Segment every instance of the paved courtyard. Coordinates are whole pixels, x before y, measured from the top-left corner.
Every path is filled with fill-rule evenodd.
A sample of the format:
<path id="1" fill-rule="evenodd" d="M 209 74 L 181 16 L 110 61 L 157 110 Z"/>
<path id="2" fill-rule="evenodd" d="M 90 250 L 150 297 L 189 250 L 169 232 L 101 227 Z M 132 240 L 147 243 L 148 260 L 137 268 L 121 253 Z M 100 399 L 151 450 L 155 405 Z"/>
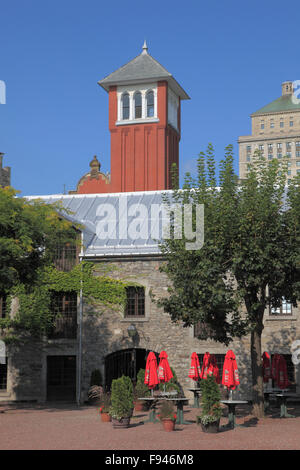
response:
<path id="1" fill-rule="evenodd" d="M 59 404 L 61 405 L 10 407 L 2 405 L 0 409 L 0 449 L 33 450 L 140 450 L 182 450 L 227 449 L 300 449 L 300 406 L 289 406 L 289 413 L 296 414 L 296 418 L 279 419 L 279 411 L 276 407 L 272 409 L 272 414 L 259 422 L 246 411 L 238 410 L 238 416 L 237 423 L 243 425 L 233 430 L 222 431 L 215 435 L 202 432 L 200 427 L 196 425 L 195 419 L 199 411 L 189 407 L 186 408 L 185 417 L 192 424 L 176 425 L 176 431 L 170 433 L 163 431 L 161 423 L 154 424 L 150 423 L 144 424 L 143 420 L 147 419 L 147 413 L 135 411 L 130 428 L 121 430 L 113 429 L 111 423 L 102 423 L 97 408 L 86 406 L 81 407 Z M 222 418 L 221 424 L 226 424 L 228 418 Z"/>

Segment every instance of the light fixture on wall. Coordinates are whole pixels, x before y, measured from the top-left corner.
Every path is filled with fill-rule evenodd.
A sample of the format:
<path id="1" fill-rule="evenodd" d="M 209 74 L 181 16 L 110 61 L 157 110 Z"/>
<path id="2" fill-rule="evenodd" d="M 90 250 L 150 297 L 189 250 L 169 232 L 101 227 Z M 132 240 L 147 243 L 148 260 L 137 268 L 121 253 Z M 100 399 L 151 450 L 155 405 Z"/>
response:
<path id="1" fill-rule="evenodd" d="M 127 329 L 128 334 L 130 338 L 134 338 L 137 334 L 137 330 L 135 325 L 134 324 L 130 324 Z"/>

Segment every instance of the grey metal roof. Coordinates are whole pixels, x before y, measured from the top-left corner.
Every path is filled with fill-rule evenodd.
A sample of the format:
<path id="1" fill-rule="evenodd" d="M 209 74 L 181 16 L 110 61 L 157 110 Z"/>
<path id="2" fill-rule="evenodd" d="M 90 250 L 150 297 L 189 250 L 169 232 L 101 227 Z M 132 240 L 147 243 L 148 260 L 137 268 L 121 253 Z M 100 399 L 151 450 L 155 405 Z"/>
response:
<path id="1" fill-rule="evenodd" d="M 171 191 L 149 191 L 145 192 L 100 194 L 66 195 L 28 196 L 28 200 L 40 199 L 48 203 L 55 203 L 60 202 L 64 208 L 72 212 L 66 216 L 70 221 L 83 225 L 83 243 L 84 247 L 82 255 L 86 257 L 94 257 L 159 254 L 158 240 L 161 239 L 163 219 L 162 213 L 155 215 L 151 212 L 151 204 L 161 205 L 163 201 L 162 194 L 171 194 Z M 134 224 L 138 224 L 137 231 L 142 233 L 143 238 L 131 239 L 130 228 Z M 127 228 L 124 239 L 121 233 L 122 226 Z M 143 213 L 135 212 L 137 205 L 143 209 Z M 158 233 L 158 237 L 153 239 L 151 234 Z M 115 227 L 114 231 L 109 229 Z"/>
<path id="2" fill-rule="evenodd" d="M 143 52 L 132 60 L 98 82 L 106 91 L 109 91 L 109 87 L 113 85 L 123 85 L 137 83 L 143 83 L 147 81 L 152 81 L 165 80 L 170 83 L 171 88 L 183 99 L 190 99 L 188 95 L 169 72 L 155 59 L 144 49 Z"/>

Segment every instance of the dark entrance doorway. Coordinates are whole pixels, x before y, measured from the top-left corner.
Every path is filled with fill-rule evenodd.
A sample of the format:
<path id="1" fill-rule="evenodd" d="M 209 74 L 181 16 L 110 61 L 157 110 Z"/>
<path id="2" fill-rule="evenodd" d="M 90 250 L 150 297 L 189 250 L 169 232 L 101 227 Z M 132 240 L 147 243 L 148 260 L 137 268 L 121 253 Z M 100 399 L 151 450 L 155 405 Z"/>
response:
<path id="1" fill-rule="evenodd" d="M 47 401 L 75 401 L 76 397 L 76 356 L 47 356 Z"/>
<path id="2" fill-rule="evenodd" d="M 113 379 L 117 379 L 123 375 L 130 377 L 134 383 L 136 381 L 137 375 L 140 369 L 145 369 L 146 365 L 146 361 L 149 351 L 149 350 L 133 348 L 131 349 L 121 350 L 113 353 L 107 356 L 105 360 L 105 380 L 106 388 L 109 389 L 111 388 L 111 384 Z"/>

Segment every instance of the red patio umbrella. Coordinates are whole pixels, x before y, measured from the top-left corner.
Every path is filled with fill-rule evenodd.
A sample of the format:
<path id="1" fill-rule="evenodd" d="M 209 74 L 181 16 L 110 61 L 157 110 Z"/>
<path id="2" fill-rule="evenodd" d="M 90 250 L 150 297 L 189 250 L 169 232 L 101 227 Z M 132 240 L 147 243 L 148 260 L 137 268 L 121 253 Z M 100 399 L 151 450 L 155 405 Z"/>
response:
<path id="1" fill-rule="evenodd" d="M 226 354 L 224 362 L 222 380 L 222 384 L 226 386 L 229 390 L 233 390 L 237 387 L 236 386 L 240 384 L 238 370 L 236 361 L 235 356 L 232 350 L 229 350 Z"/>
<path id="2" fill-rule="evenodd" d="M 207 374 L 210 362 L 210 353 L 208 352 L 206 352 L 204 356 L 203 361 L 201 372 L 201 377 L 202 379 L 206 379 L 207 378 Z"/>
<path id="3" fill-rule="evenodd" d="M 152 352 L 150 352 L 147 357 L 145 374 L 145 378 L 144 383 L 151 389 L 155 388 L 155 387 L 159 382 L 157 372 L 157 362 L 155 354 Z"/>
<path id="4" fill-rule="evenodd" d="M 215 378 L 217 384 L 220 384 L 221 380 L 220 379 L 219 369 L 216 362 L 216 358 L 214 354 L 211 354 L 208 368 L 207 375 L 213 375 Z"/>
<path id="5" fill-rule="evenodd" d="M 264 352 L 262 356 L 263 362 L 262 361 L 263 376 L 263 380 L 266 384 L 270 378 L 272 378 L 271 370 L 271 366 L 270 355 L 266 352 Z"/>
<path id="6" fill-rule="evenodd" d="M 280 354 L 277 363 L 277 375 L 275 381 L 276 385 L 281 389 L 283 389 L 287 388 L 290 384 L 287 373 L 287 366 L 285 358 L 281 355 Z"/>
<path id="7" fill-rule="evenodd" d="M 194 380 L 194 381 L 198 381 L 201 377 L 201 372 L 199 360 L 198 355 L 196 352 L 193 352 L 191 356 L 191 364 L 188 377 Z"/>
<path id="8" fill-rule="evenodd" d="M 168 362 L 168 356 L 166 352 L 162 351 L 159 356 L 160 360 L 160 362 L 158 368 L 158 378 L 160 383 L 165 383 L 170 381 L 173 376 L 170 366 Z"/>
<path id="9" fill-rule="evenodd" d="M 277 378 L 278 367 L 278 363 L 280 356 L 279 354 L 275 353 L 273 356 L 272 360 L 271 375 L 274 380 L 275 382 Z"/>

